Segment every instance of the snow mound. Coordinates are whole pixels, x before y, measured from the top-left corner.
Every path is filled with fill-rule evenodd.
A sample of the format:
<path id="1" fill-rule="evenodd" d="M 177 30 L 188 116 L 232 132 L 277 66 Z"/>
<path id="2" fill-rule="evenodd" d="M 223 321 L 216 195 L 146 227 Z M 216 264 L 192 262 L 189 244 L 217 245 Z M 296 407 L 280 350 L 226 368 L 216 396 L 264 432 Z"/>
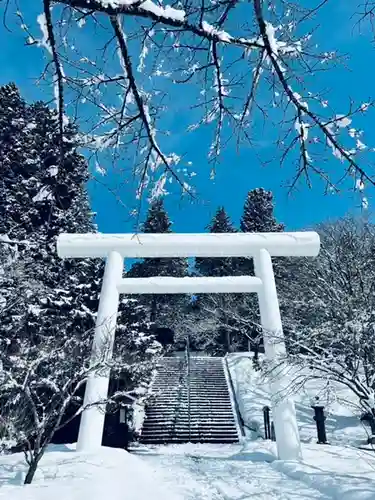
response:
<path id="1" fill-rule="evenodd" d="M 74 445 L 64 446 L 50 446 L 48 451 L 42 459 L 34 480 L 33 484 L 25 486 L 22 485 L 26 470 L 23 454 L 0 456 L 0 499 L 25 500 L 102 500 L 110 497 L 111 500 L 173 500 L 181 500 L 180 495 L 163 485 L 163 481 L 155 469 L 144 461 L 141 457 L 137 457 L 122 450 L 102 447 L 97 453 L 79 453 L 74 450 Z"/>

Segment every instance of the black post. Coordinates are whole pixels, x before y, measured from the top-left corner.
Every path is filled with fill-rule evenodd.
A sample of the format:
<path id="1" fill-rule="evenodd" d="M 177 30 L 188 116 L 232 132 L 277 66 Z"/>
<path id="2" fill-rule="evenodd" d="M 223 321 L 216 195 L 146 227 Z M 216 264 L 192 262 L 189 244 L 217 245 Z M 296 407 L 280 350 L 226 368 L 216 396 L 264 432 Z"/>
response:
<path id="1" fill-rule="evenodd" d="M 322 405 L 317 404 L 315 405 L 311 405 L 314 410 L 315 414 L 314 419 L 316 422 L 317 431 L 318 439 L 317 443 L 320 444 L 328 444 L 326 435 L 325 422 L 326 418 L 324 414 L 324 406 Z"/>
<path id="2" fill-rule="evenodd" d="M 264 406 L 263 411 L 264 421 L 265 439 L 271 439 L 271 435 L 270 418 L 270 409 L 268 406 Z"/>
<path id="3" fill-rule="evenodd" d="M 272 441 L 276 441 L 276 437 L 274 423 L 272 420 L 271 425 L 271 439 Z"/>

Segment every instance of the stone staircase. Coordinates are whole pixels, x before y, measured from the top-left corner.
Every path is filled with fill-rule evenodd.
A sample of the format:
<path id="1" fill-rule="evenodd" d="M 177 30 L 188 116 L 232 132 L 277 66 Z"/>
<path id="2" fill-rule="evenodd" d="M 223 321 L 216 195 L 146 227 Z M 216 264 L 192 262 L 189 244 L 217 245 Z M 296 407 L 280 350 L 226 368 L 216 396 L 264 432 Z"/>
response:
<path id="1" fill-rule="evenodd" d="M 187 361 L 183 358 L 173 357 L 164 357 L 159 361 L 156 377 L 151 388 L 153 395 L 146 408 L 146 413 L 141 435 L 141 442 L 147 444 L 178 443 L 190 442 L 219 443 L 234 443 L 239 441 L 239 429 L 235 411 L 233 407 L 223 358 L 205 357 L 190 357 L 190 377 L 188 377 Z M 190 391 L 188 380 L 190 378 Z"/>

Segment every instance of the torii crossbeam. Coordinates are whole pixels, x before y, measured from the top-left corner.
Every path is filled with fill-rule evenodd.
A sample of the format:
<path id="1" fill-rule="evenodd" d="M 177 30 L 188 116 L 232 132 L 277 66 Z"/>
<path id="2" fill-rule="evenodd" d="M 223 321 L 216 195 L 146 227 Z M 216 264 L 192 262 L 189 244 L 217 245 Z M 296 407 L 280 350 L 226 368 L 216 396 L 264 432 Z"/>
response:
<path id="1" fill-rule="evenodd" d="M 109 334 L 111 346 L 114 340 L 120 293 L 133 294 L 199 293 L 257 293 L 258 297 L 266 358 L 272 363 L 282 363 L 286 351 L 271 256 L 318 256 L 321 240 L 316 232 L 283 232 L 279 233 L 221 233 L 187 234 L 103 234 L 99 233 L 79 234 L 60 234 L 56 245 L 60 258 L 107 258 L 101 292 L 93 344 L 93 353 L 99 352 Z M 255 276 L 182 278 L 162 277 L 140 278 L 123 278 L 124 258 L 148 258 L 190 257 L 251 257 L 254 261 Z M 273 400 L 272 410 L 279 458 L 285 460 L 295 460 L 301 457 L 300 443 L 294 403 L 291 397 L 280 398 L 287 380 L 284 372 L 279 366 L 277 377 L 273 377 L 270 383 Z M 94 404 L 107 398 L 110 373 L 92 373 L 87 380 L 84 402 L 84 407 L 89 406 L 82 414 L 77 446 L 77 450 L 92 450 L 101 446 L 105 414 L 102 407 Z"/>

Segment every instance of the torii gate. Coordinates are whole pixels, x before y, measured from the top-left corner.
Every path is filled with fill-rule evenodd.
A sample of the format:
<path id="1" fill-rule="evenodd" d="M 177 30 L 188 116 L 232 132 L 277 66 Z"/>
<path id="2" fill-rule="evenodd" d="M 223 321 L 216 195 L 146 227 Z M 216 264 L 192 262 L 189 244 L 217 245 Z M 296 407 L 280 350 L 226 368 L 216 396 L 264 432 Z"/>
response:
<path id="1" fill-rule="evenodd" d="M 60 234 L 57 241 L 57 253 L 62 258 L 107 258 L 101 291 L 93 344 L 93 356 L 100 351 L 109 335 L 111 347 L 114 341 L 120 293 L 133 294 L 229 293 L 257 293 L 258 296 L 266 359 L 275 364 L 281 361 L 277 374 L 270 383 L 273 400 L 272 409 L 279 460 L 295 460 L 301 457 L 300 441 L 293 398 L 289 397 L 280 398 L 287 381 L 282 361 L 286 351 L 271 256 L 318 256 L 321 240 L 316 232 L 283 232 L 279 233 L 258 233 L 144 234 Z M 211 277 L 194 277 L 175 278 L 171 277 L 123 278 L 124 258 L 152 258 L 192 257 L 251 257 L 254 261 L 255 276 Z M 93 405 L 82 412 L 77 446 L 77 450 L 94 450 L 101 446 L 105 413 L 99 405 Z M 85 406 L 107 398 L 110 373 L 92 373 L 87 380 L 84 402 Z"/>

